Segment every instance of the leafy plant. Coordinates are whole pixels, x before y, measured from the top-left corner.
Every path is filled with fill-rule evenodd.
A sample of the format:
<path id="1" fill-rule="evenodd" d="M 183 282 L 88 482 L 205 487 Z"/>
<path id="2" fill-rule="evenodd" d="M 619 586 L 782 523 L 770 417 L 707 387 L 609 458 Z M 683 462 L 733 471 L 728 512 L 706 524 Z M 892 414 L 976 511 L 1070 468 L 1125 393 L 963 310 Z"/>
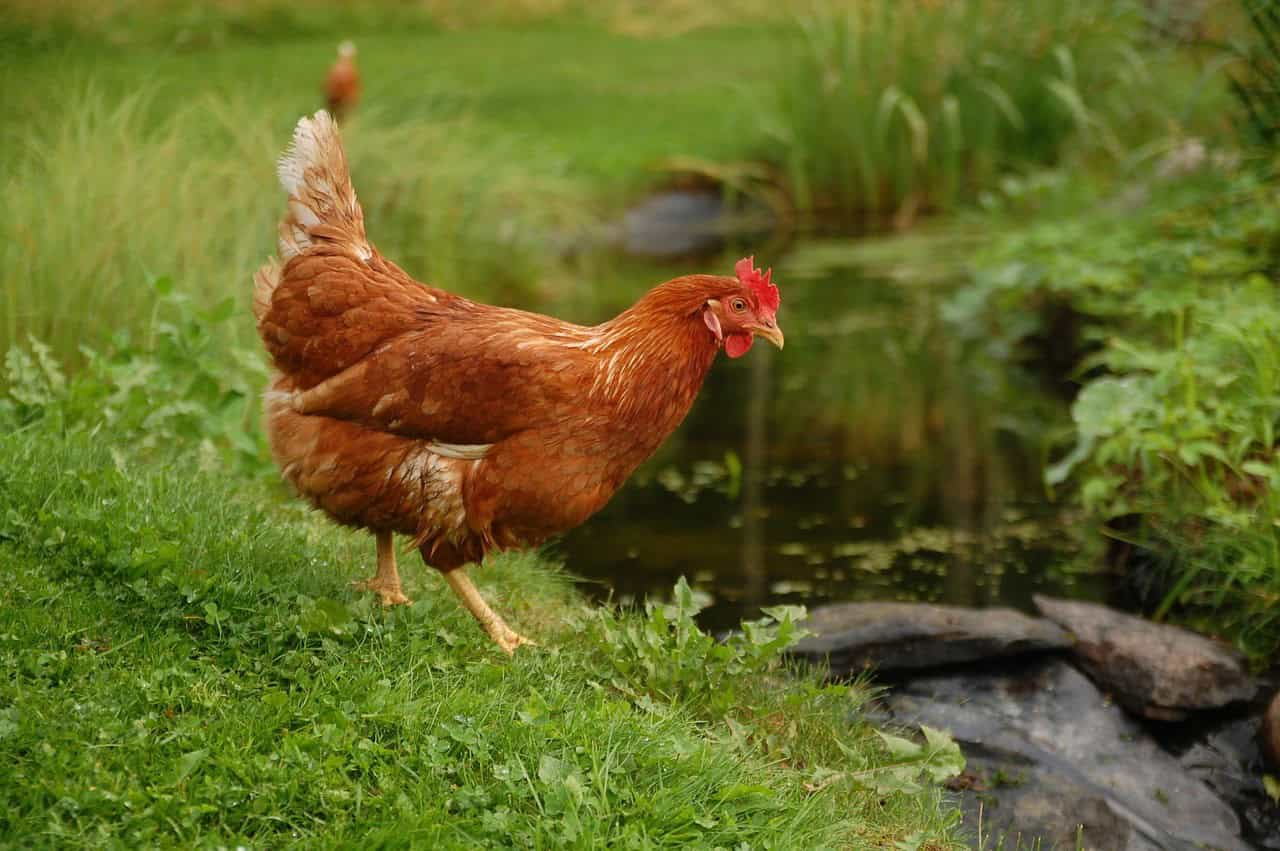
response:
<path id="1" fill-rule="evenodd" d="M 921 779 L 934 785 L 964 772 L 965 760 L 958 745 L 947 732 L 922 724 L 923 743 L 881 731 L 876 732 L 890 757 L 888 762 L 851 771 L 849 775 L 854 781 L 872 788 L 881 793 L 897 792 L 912 793 L 921 790 Z M 850 751 L 849 757 L 857 756 Z"/>
<path id="2" fill-rule="evenodd" d="M 674 587 L 671 604 L 646 601 L 643 618 L 621 617 L 603 608 L 598 612 L 599 644 L 613 675 L 610 682 L 620 691 L 635 698 L 674 704 L 706 704 L 715 715 L 722 715 L 738 703 L 737 685 L 744 678 L 779 670 L 783 664 L 782 653 L 809 633 L 796 625 L 805 615 L 803 607 L 780 606 L 764 609 L 765 618 L 741 623 L 741 632 L 733 633 L 722 642 L 700 630 L 694 618 L 707 602 L 681 578 Z"/>
<path id="3" fill-rule="evenodd" d="M 1280 526 L 1280 470 L 1277 466 L 1277 430 L 1280 424 L 1280 318 L 1275 279 L 1280 221 L 1270 200 L 1275 186 L 1264 176 L 1246 172 L 1227 179 L 1210 175 L 1164 189 L 1148 208 L 1118 224 L 1115 213 L 1040 224 L 1001 239 L 978 263 L 973 282 L 949 305 L 948 315 L 959 330 L 1011 358 L 1044 363 L 1054 345 L 1078 386 L 1070 427 L 1044 474 L 1050 489 L 1067 489 L 1113 539 L 1147 552 L 1163 575 L 1156 613 L 1211 617 L 1214 631 L 1227 631 L 1249 652 L 1264 657 L 1280 646 Z M 1063 310 L 1073 315 L 1070 324 L 1059 321 Z"/>
<path id="4" fill-rule="evenodd" d="M 137 342 L 128 331 L 119 332 L 104 351 L 81 346 L 83 366 L 68 379 L 50 347 L 32 337 L 26 349 L 14 346 L 5 357 L 5 393 L 0 398 L 0 419 L 20 427 L 48 417 L 66 428 L 108 431 L 115 447 L 144 451 L 184 449 L 199 452 L 208 465 L 228 459 L 249 469 L 266 467 L 265 441 L 258 425 L 258 398 L 268 374 L 259 354 L 232 345 L 237 302 L 229 298 L 209 309 L 198 308 L 189 295 L 176 291 L 170 277 L 153 280 L 154 315 L 145 339 Z"/>

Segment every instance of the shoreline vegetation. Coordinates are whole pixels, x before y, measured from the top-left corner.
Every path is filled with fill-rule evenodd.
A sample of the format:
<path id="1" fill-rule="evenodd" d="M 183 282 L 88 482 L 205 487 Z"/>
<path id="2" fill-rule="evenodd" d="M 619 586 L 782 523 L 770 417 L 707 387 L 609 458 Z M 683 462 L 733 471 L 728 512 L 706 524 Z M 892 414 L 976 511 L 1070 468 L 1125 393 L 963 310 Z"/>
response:
<path id="1" fill-rule="evenodd" d="M 977 351 L 1049 382 L 1073 399 L 1073 420 L 1045 437 L 1046 486 L 1085 511 L 1092 556 L 1141 581 L 1137 606 L 1230 639 L 1264 665 L 1280 646 L 1280 533 L 1275 429 L 1280 418 L 1274 153 L 1240 130 L 1227 69 L 1204 44 L 1252 38 L 1236 2 L 1211 2 L 1192 36 L 1173 38 L 1128 2 L 836 2 L 780 11 L 775 3 L 610 2 L 376 3 L 360 13 L 334 2 L 46 2 L 7 0 L 0 30 L 0 173 L 8 214 L 0 219 L 0 350 L 7 351 L 0 393 L 0 655 L 12 675 L 0 685 L 0 846 L 214 846 L 297 843 L 326 847 L 961 847 L 962 826 L 940 783 L 963 762 L 947 736 L 876 730 L 864 709 L 877 690 L 865 680 L 835 685 L 781 657 L 802 631 L 795 610 L 773 609 L 725 643 L 697 630 L 698 595 L 679 584 L 668 601 L 633 610 L 588 606 L 550 552 L 494 560 L 476 578 L 544 647 L 503 661 L 425 569 L 406 569 L 416 606 L 385 613 L 346 587 L 371 561 L 367 537 L 328 527 L 288 498 L 270 470 L 256 404 L 266 374 L 249 323 L 249 276 L 270 250 L 280 203 L 271 169 L 296 117 L 319 107 L 318 83 L 338 40 L 356 38 L 367 91 L 345 133 L 372 234 L 412 274 L 474 297 L 532 306 L 571 304 L 585 323 L 606 316 L 662 271 L 603 252 L 566 250 L 561 236 L 589 229 L 694 163 L 732 193 L 790 197 L 802 231 L 905 229 L 931 215 L 987 234 L 943 317 Z M 1193 169 L 1161 170 L 1193 141 L 1203 154 Z"/>

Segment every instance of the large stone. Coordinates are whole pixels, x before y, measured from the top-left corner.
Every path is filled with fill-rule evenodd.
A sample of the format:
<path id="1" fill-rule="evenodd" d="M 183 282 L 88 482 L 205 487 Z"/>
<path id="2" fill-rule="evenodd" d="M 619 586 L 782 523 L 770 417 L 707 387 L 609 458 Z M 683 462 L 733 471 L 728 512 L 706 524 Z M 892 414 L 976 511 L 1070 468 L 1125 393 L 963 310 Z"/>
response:
<path id="1" fill-rule="evenodd" d="M 1260 747 L 1259 732 L 1264 723 L 1257 713 L 1249 713 L 1242 716 L 1218 720 L 1206 726 L 1199 718 L 1172 731 L 1172 737 L 1184 740 L 1179 748 L 1179 760 L 1191 775 L 1200 779 L 1233 807 L 1243 822 L 1245 838 L 1264 849 L 1280 849 L 1280 810 L 1267 794 L 1261 778 L 1266 769 Z"/>
<path id="2" fill-rule="evenodd" d="M 756 239 L 771 233 L 777 225 L 773 212 L 757 202 L 741 198 L 732 204 L 727 204 L 718 189 L 708 188 L 667 189 L 648 197 L 627 211 L 620 222 L 610 228 L 612 238 L 626 253 L 649 258 L 667 259 L 714 254 L 722 249 L 728 240 Z"/>
<path id="3" fill-rule="evenodd" d="M 1065 632 L 1047 620 L 1034 618 L 1008 608 L 977 609 L 916 603 L 869 602 L 828 605 L 813 610 L 803 626 L 815 635 L 805 638 L 791 651 L 796 655 L 816 662 L 829 658 L 832 673 L 841 674 L 873 668 L 883 671 L 925 668 L 1069 647 L 1071 641 Z"/>
<path id="4" fill-rule="evenodd" d="M 1091 849 L 1188 851 L 1207 848 L 1244 851 L 1239 822 L 1231 808 L 1154 741 L 1134 719 L 1108 700 L 1087 677 L 1060 659 L 1004 663 L 1002 672 L 966 671 L 915 678 L 891 693 L 884 701 L 897 723 L 928 725 L 950 730 L 968 757 L 973 778 L 960 793 L 966 824 L 975 833 L 981 811 L 982 833 L 994 848 L 994 838 L 1007 837 L 1006 848 L 1021 836 L 1024 847 L 1057 847 L 1076 848 L 1075 831 L 1082 828 L 1084 847 Z"/>
<path id="5" fill-rule="evenodd" d="M 1158 624 L 1096 604 L 1063 600 L 1037 595 L 1033 599 L 1040 612 L 1074 635 L 1076 641 L 1073 651 L 1087 672 L 1122 704 L 1137 713 L 1156 720 L 1181 720 L 1192 710 L 1216 708 L 1252 698 L 1257 688 L 1245 669 L 1243 658 L 1232 650 L 1198 634 L 1174 626 Z"/>

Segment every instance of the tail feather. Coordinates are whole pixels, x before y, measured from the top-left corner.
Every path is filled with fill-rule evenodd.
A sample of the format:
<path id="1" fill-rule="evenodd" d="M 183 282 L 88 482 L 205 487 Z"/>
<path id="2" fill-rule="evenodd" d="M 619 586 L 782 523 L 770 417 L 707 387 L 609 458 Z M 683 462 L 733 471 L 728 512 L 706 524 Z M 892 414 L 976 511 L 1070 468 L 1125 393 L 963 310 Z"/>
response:
<path id="1" fill-rule="evenodd" d="M 288 194 L 288 211 L 279 228 L 278 246 L 281 259 L 286 261 L 318 244 L 334 244 L 343 246 L 364 261 L 374 254 L 365 234 L 362 210 L 354 192 L 336 123 L 327 111 L 320 110 L 312 118 L 302 117 L 296 126 L 291 143 L 277 164 L 280 183 Z"/>

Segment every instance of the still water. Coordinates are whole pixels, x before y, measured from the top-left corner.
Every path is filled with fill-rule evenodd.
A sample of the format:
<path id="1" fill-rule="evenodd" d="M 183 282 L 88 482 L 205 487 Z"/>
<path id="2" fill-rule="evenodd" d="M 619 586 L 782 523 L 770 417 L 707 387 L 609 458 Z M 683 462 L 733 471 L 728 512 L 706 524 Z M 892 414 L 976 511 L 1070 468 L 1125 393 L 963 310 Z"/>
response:
<path id="1" fill-rule="evenodd" d="M 1065 404 L 984 352 L 982 337 L 963 341 L 939 316 L 959 280 L 965 242 L 924 239 L 898 244 L 822 244 L 796 250 L 776 270 L 784 300 L 778 316 L 788 341 L 784 352 L 759 343 L 740 361 L 718 360 L 688 421 L 600 514 L 559 541 L 558 549 L 572 572 L 589 580 L 588 593 L 625 602 L 667 596 L 681 574 L 713 599 L 702 618 L 705 628 L 724 629 L 776 602 L 813 604 L 852 600 L 915 600 L 1028 608 L 1034 591 L 1097 599 L 1104 593 L 1100 578 L 1073 572 L 1072 518 L 1050 498 L 1039 477 L 1045 436 L 1066 417 Z"/>

